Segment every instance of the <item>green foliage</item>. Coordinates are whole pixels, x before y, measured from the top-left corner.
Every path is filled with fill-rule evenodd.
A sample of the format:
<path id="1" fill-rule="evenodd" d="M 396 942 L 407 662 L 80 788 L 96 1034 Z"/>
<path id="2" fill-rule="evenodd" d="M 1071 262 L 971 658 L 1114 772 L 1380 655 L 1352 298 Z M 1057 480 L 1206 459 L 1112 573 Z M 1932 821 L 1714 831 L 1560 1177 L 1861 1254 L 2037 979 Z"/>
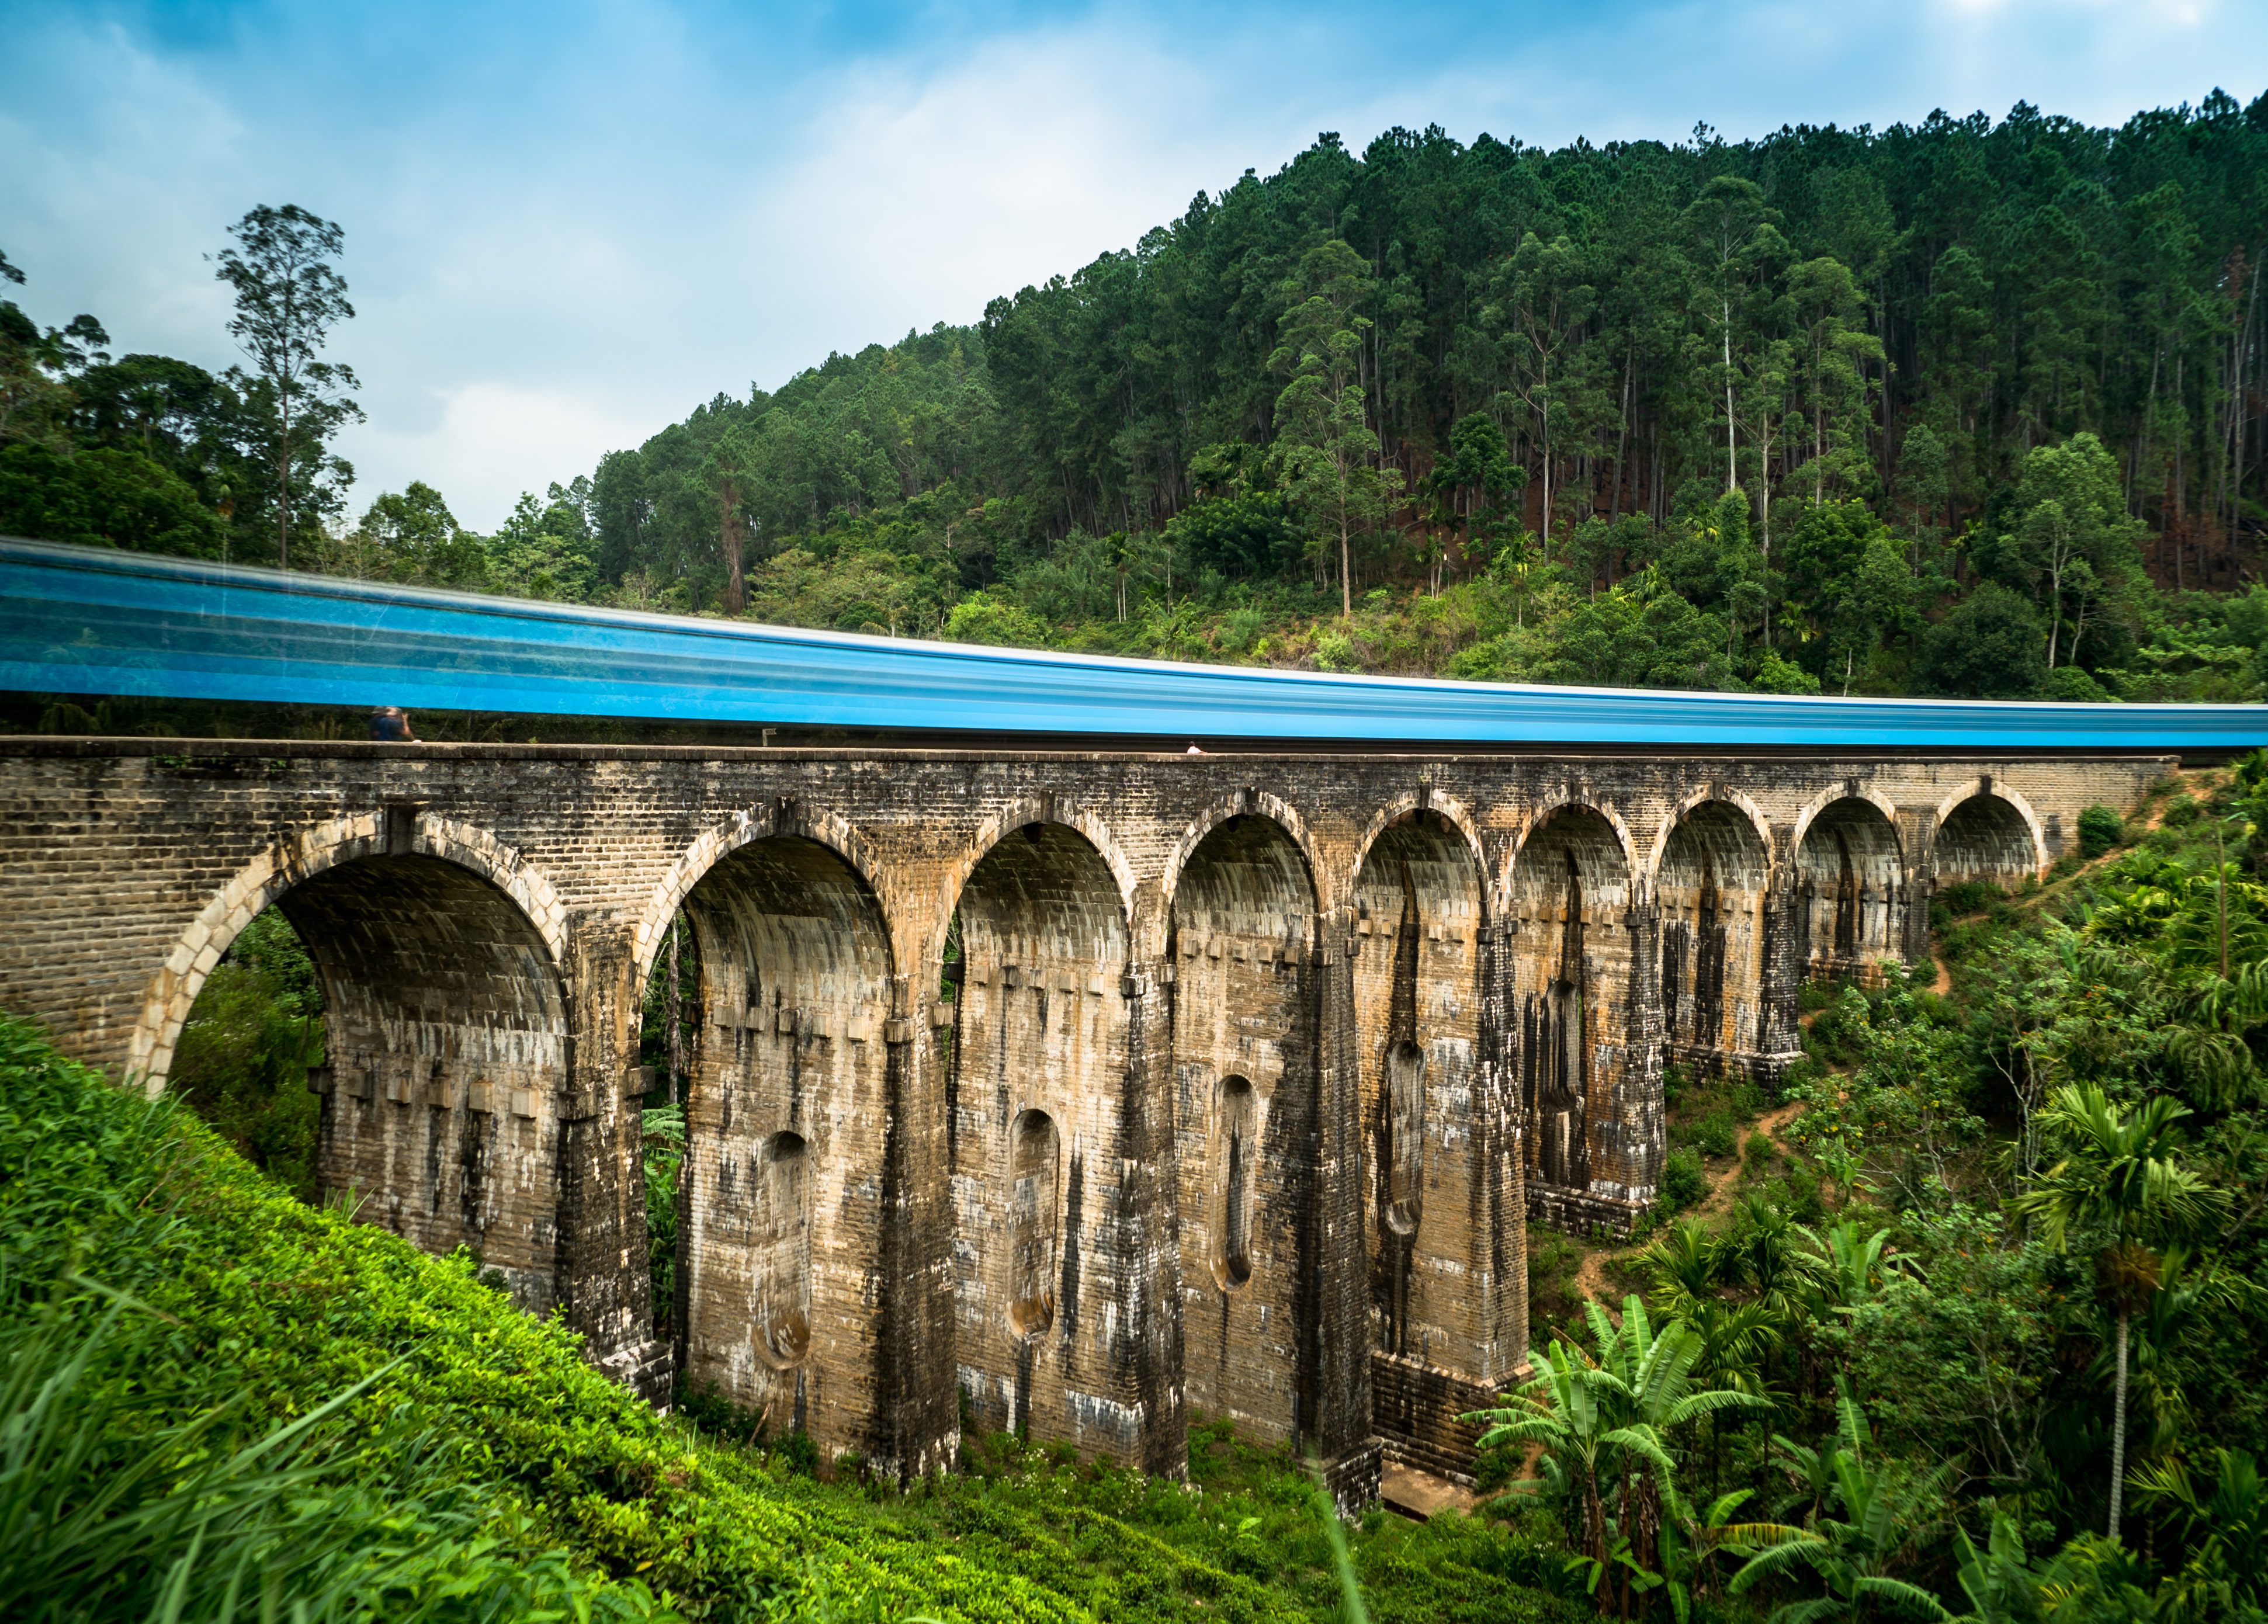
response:
<path id="1" fill-rule="evenodd" d="M 2105 855 L 2123 842 L 2124 838 L 2124 823 L 2115 808 L 2098 804 L 2086 807 L 2080 815 L 2078 831 L 2081 855 L 2090 860 Z"/>
<path id="2" fill-rule="evenodd" d="M 954 605 L 946 621 L 942 635 L 946 641 L 1012 647 L 1045 648 L 1049 641 L 1047 628 L 1027 610 L 978 590 Z"/>
<path id="3" fill-rule="evenodd" d="M 314 1201 L 320 1099 L 306 1089 L 307 1069 L 323 1061 L 323 1000 L 313 966 L 282 911 L 270 908 L 248 924 L 207 979 L 181 1031 L 167 1085 L 249 1160 L 306 1201 Z"/>
<path id="4" fill-rule="evenodd" d="M 669 1616 L 643 1584 L 610 1582 L 589 1558 L 571 1559 L 521 1488 L 429 1401 L 440 1364 L 473 1373 L 466 1349 L 440 1350 L 401 1292 L 420 1275 L 452 1284 L 507 1334 L 517 1319 L 449 1264 L 414 1258 L 276 1194 L 173 1106 L 118 1093 L 96 1074 L 62 1060 L 26 1025 L 0 1018 L 0 1154 L 12 1176 L 0 1186 L 0 1271 L 10 1301 L 0 1319 L 0 1611 L 26 1620 L 270 1618 L 280 1606 L 306 1620 L 550 1618 L 640 1619 Z M 572 1347 L 557 1332 L 521 1321 L 520 1348 L 549 1355 L 552 1378 L 578 1376 Z M 379 1299 L 342 1300 L 358 1268 Z"/>
<path id="5" fill-rule="evenodd" d="M 2045 679 L 2043 630 L 2036 609 L 2028 599 L 1995 581 L 1985 581 L 1961 601 L 1924 639 L 1918 672 L 1925 691 L 1950 697 L 2015 699 L 2033 697 Z"/>
<path id="6" fill-rule="evenodd" d="M 1705 1350 L 1700 1337 L 1683 1320 L 1672 1319 L 1655 1334 L 1640 1297 L 1626 1297 L 1618 1326 L 1595 1302 L 1585 1304 L 1596 1357 L 1555 1339 L 1534 1378 L 1519 1388 L 1514 1404 L 1466 1418 L 1486 1425 L 1480 1447 L 1529 1443 L 1543 1448 L 1543 1488 L 1567 1505 L 1573 1522 L 1574 1569 L 1597 1599 L 1601 1613 L 1628 1615 L 1633 1599 L 1664 1584 L 1691 1581 L 1690 1542 L 1677 1536 L 1697 1520 L 1680 1493 L 1669 1435 L 1702 1419 L 1733 1410 L 1769 1408 L 1768 1401 L 1752 1393 L 1700 1386 L 1693 1372 Z"/>
<path id="7" fill-rule="evenodd" d="M 1952 887 L 1934 900 L 1940 937 L 1969 936 L 1943 998 L 1887 965 L 1880 988 L 1807 988 L 1814 1042 L 1844 1069 L 1794 1069 L 1788 1177 L 1747 1179 L 1728 1216 L 1669 1226 L 1643 1254 L 1654 1309 L 1694 1327 L 1706 1381 L 1771 1398 L 1777 1444 L 1736 1415 L 1670 1440 L 1695 1483 L 1783 1482 L 1772 1507 L 1800 1536 L 1756 1547 L 1729 1588 L 1787 1619 L 1866 1615 L 2010 1620 L 2250 1617 L 2263 1593 L 2248 1545 L 2259 1497 L 2252 1464 L 2268 1429 L 2258 1277 L 2268 1259 L 2258 1180 L 2268 1177 L 2257 1055 L 2268 1032 L 2268 898 L 2253 893 L 2268 759 L 2252 758 L 2194 788 L 2195 814 L 2158 845 L 2115 855 L 2066 887 Z M 1709 1103 L 1687 1080 L 1672 1106 L 1673 1121 L 1699 1121 Z"/>
<path id="8" fill-rule="evenodd" d="M 685 1121 L 681 1108 L 668 1104 L 649 1104 L 642 1106 L 641 1120 L 651 1297 L 658 1328 L 673 1324 L 677 1279 L 680 1178 L 685 1147 Z"/>
<path id="9" fill-rule="evenodd" d="M 354 316 L 346 283 L 331 262 L 343 254 L 344 231 L 295 205 L 256 206 L 229 229 L 235 244 L 217 256 L 215 276 L 233 289 L 235 309 L 227 331 L 253 364 L 249 370 L 231 368 L 227 378 L 242 407 L 247 445 L 257 444 L 267 476 L 261 487 L 273 508 L 277 563 L 290 566 L 295 536 L 320 540 L 320 519 L 340 511 L 353 470 L 326 446 L 345 425 L 364 416 L 350 397 L 359 383 L 350 367 L 318 358 L 332 327 Z"/>
<path id="10" fill-rule="evenodd" d="M 1813 1619 L 1867 1620 L 1882 1608 L 1926 1619 L 1948 1620 L 1948 1612 L 1931 1592 L 1896 1574 L 1904 1557 L 1954 1473 L 1950 1460 L 1926 1473 L 1911 1473 L 1899 1463 L 1869 1462 L 1867 1431 L 1857 1404 L 1845 1393 L 1837 1406 L 1840 1429 L 1835 1441 L 1814 1451 L 1779 1438 L 1782 1468 L 1791 1479 L 1811 1488 L 1813 1498 L 1802 1538 L 1787 1539 L 1755 1554 L 1731 1583 L 1734 1593 L 1746 1592 L 1765 1578 L 1808 1567 L 1824 1585 L 1824 1596 L 1784 1607 L 1775 1615 L 1787 1624 L 1807 1624 Z"/>
<path id="11" fill-rule="evenodd" d="M 222 554 L 225 525 L 189 483 L 155 460 L 135 451 L 98 445 L 69 451 L 35 443 L 0 445 L 0 533 L 78 545 L 115 547 L 138 551 L 217 559 Z"/>
<path id="12" fill-rule="evenodd" d="M 1940 1206 L 1962 1160 L 1982 1142 L 1986 1125 L 1975 1113 L 1968 1093 L 1965 1035 L 1928 994 L 1918 991 L 1905 972 L 1894 963 L 1885 966 L 1886 987 L 1872 999 L 1846 986 L 1837 1005 L 1814 1021 L 1813 1037 L 1831 1031 L 1821 1045 L 1854 1067 L 1848 1076 L 1808 1084 L 1793 1093 L 1807 1106 L 1793 1130 L 1798 1143 L 1816 1154 L 1830 1148 L 1874 1169 L 1901 1207 Z"/>
<path id="13" fill-rule="evenodd" d="M 1682 1212 L 1706 1197 L 1709 1187 L 1699 1152 L 1688 1146 L 1672 1150 L 1666 1157 L 1656 1201 L 1660 1210 L 1668 1215 Z"/>

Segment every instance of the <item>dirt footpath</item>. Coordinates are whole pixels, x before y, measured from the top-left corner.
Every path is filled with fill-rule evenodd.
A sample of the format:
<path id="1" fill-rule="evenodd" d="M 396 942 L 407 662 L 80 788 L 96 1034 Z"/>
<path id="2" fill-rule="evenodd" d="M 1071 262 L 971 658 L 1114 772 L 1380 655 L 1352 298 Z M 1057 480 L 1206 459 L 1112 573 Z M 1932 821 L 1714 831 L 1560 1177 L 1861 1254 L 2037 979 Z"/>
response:
<path id="1" fill-rule="evenodd" d="M 1612 1311 L 1619 1307 L 1619 1299 L 1611 1295 L 1605 1277 L 1608 1264 L 1637 1256 L 1644 1248 L 1631 1248 L 1617 1252 L 1602 1248 L 1585 1256 L 1573 1279 L 1572 1289 L 1578 1297 L 1595 1301 Z M 1746 1158 L 1737 1153 L 1725 1168 L 1710 1175 L 1711 1190 L 1690 1215 L 1705 1218 L 1718 1216 L 1732 1209 Z M 1802 1109 L 1801 1102 L 1790 1102 L 1763 1113 L 1746 1134 L 1764 1133 L 1784 1155 L 1788 1150 L 1781 1136 Z"/>

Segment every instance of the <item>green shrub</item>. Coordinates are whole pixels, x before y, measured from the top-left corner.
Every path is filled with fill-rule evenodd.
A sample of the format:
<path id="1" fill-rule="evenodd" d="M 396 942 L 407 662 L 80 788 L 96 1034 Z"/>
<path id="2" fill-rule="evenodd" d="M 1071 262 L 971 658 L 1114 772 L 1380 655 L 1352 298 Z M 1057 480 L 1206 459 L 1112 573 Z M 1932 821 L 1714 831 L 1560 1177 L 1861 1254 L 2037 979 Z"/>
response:
<path id="1" fill-rule="evenodd" d="M 1777 1153 L 1777 1146 L 1767 1134 L 1759 1131 L 1749 1135 L 1743 1146 L 1746 1177 L 1760 1177 L 1768 1168 Z"/>
<path id="2" fill-rule="evenodd" d="M 1793 1168 L 1774 1193 L 1774 1204 L 1799 1224 L 1815 1224 L 1825 1217 L 1825 1209 L 1816 1174 Z"/>
<path id="3" fill-rule="evenodd" d="M 1860 990 L 1845 983 L 1834 1003 L 1818 1013 L 1809 1028 L 1806 1048 L 1823 1062 L 1833 1065 L 1854 1064 L 1859 1057 L 1859 1044 L 1868 1010 L 1867 1000 Z"/>
<path id="4" fill-rule="evenodd" d="M 1842 983 L 1808 979 L 1800 987 L 1798 994 L 1799 1013 L 1813 1013 L 1831 1007 L 1838 998 Z"/>
<path id="5" fill-rule="evenodd" d="M 2184 827 L 2197 820 L 2202 810 L 2195 797 L 2187 791 L 2177 795 L 2169 803 L 2163 816 L 2163 823 L 2176 828 Z"/>
<path id="6" fill-rule="evenodd" d="M 0 1022 L 0 1227 L 2 1413 L 11 1417 L 8 1459 L 0 1473 L 0 1547 L 40 1560 L 0 1563 L 0 1615 L 22 1620 L 217 1619 L 260 1613 L 260 1598 L 287 1598 L 304 1620 L 587 1616 L 612 1620 L 670 1616 L 643 1582 L 618 1583 L 563 1548 L 510 1478 L 490 1479 L 480 1453 L 405 1397 L 412 1362 L 446 1360 L 431 1324 L 416 1327 L 399 1348 L 292 1340 L 341 1316 L 341 1275 L 294 1244 L 312 1233 L 378 1241 L 266 1186 L 170 1099 L 149 1102 L 58 1056 L 24 1023 Z M 462 1265 L 416 1259 L 484 1309 L 576 1362 L 561 1333 L 528 1322 L 471 1284 Z M 265 1225 L 214 1222 L 256 1215 L 285 1232 L 269 1246 Z"/>
<path id="7" fill-rule="evenodd" d="M 2096 804 L 2085 808 L 2079 816 L 2078 829 L 2080 853 L 2089 860 L 2103 856 L 2122 843 L 2124 834 L 2123 820 L 2116 810 L 2105 805 Z"/>
<path id="8" fill-rule="evenodd" d="M 1671 1150 L 1666 1158 L 1658 1196 L 1658 1205 L 1669 1214 L 1680 1213 L 1706 1197 L 1709 1187 L 1699 1152 L 1689 1147 Z"/>
<path id="9" fill-rule="evenodd" d="M 1988 881 L 1970 880 L 1946 886 L 1938 893 L 1935 900 L 1956 918 L 1985 912 L 1992 903 L 2005 900 L 2006 893 L 1999 886 Z"/>
<path id="10" fill-rule="evenodd" d="M 1737 1143 L 1738 1127 L 1730 1107 L 1721 1106 L 1704 1115 L 1694 1124 L 1692 1142 L 1705 1156 L 1726 1157 L 1733 1154 Z"/>

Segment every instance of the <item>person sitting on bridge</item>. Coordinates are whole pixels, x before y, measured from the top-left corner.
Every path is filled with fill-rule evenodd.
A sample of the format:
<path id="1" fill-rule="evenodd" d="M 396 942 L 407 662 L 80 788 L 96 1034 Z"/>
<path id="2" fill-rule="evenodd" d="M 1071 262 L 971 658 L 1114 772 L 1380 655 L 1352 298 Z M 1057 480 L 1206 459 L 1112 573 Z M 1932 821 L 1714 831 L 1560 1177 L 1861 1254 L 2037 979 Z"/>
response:
<path id="1" fill-rule="evenodd" d="M 372 739 L 383 742 L 422 742 L 414 732 L 409 714 L 399 706 L 378 706 L 370 712 L 369 722 Z"/>

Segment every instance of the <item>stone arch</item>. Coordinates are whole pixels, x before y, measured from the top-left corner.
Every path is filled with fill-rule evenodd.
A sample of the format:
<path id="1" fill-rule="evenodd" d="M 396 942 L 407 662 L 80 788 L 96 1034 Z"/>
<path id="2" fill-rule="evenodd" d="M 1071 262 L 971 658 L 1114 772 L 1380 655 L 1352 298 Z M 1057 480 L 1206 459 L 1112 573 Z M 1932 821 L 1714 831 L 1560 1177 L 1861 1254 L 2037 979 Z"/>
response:
<path id="1" fill-rule="evenodd" d="M 564 959 L 566 909 L 545 874 L 485 830 L 439 817 L 418 816 L 388 824 L 387 814 L 373 812 L 342 817 L 302 829 L 256 857 L 211 897 L 180 936 L 145 992 L 142 1014 L 129 1040 L 127 1069 L 152 1095 L 163 1090 L 180 1032 L 209 974 L 250 922 L 293 887 L 339 864 L 388 853 L 389 846 L 399 846 L 401 854 L 432 856 L 477 874 L 514 904 L 543 945 L 549 970 L 557 975 Z"/>
<path id="2" fill-rule="evenodd" d="M 1373 812 L 1355 846 L 1356 856 L 1352 871 L 1344 877 L 1344 890 L 1336 900 L 1351 903 L 1373 848 L 1387 830 L 1409 819 L 1412 814 L 1423 809 L 1439 818 L 1447 827 L 1462 840 L 1478 872 L 1485 878 L 1491 871 L 1478 819 L 1467 803 L 1428 787 L 1421 791 L 1405 793 L 1388 800 Z M 1497 899 L 1484 882 L 1481 901 L 1485 913 L 1492 915 Z"/>
<path id="3" fill-rule="evenodd" d="M 1505 856 L 1499 878 L 1500 909 L 1509 915 L 1526 880 L 1521 874 L 1522 862 L 1532 862 L 1537 842 L 1554 822 L 1566 818 L 1595 819 L 1611 836 L 1602 843 L 1594 830 L 1582 840 L 1587 867 L 1595 863 L 1598 878 L 1613 883 L 1618 902 L 1626 907 L 1633 899 L 1638 878 L 1638 840 L 1622 815 L 1613 806 L 1576 798 L 1551 802 L 1527 819 L 1515 834 Z"/>
<path id="4" fill-rule="evenodd" d="M 945 921 L 959 916 L 962 974 L 953 1004 L 944 1082 L 946 1172 L 952 1180 L 954 1361 L 979 1424 L 1135 1459 L 1152 1443 L 1113 1338 L 1113 1308 L 1129 1291 L 1157 1290 L 1157 1260 L 1130 1253 L 1123 1240 L 1128 1211 L 1145 1201 L 1153 1169 L 1169 1164 L 1170 1121 L 1154 1121 L 1135 1035 L 1138 997 L 1128 993 L 1130 871 L 1086 831 L 1108 836 L 1097 819 L 1036 800 L 1012 806 L 987 826 L 998 832 L 940 901 L 939 951 Z M 1060 1206 L 1053 1219 L 1054 1296 L 1042 1326 L 1036 1311 L 1011 1317 L 1013 1304 L 1035 1302 L 1024 1240 L 1037 1220 L 1021 1202 L 1017 1123 L 1049 1122 L 1060 1170 Z"/>
<path id="5" fill-rule="evenodd" d="M 1170 915 L 1182 878 L 1198 847 L 1222 824 L 1246 816 L 1264 818 L 1279 827 L 1298 849 L 1307 867 L 1314 905 L 1319 911 L 1329 906 L 1327 875 L 1306 820 L 1292 804 L 1268 791 L 1252 788 L 1214 800 L 1193 819 L 1169 853 L 1164 870 L 1162 903 Z"/>
<path id="6" fill-rule="evenodd" d="M 1300 1422 L 1295 1396 L 1310 1389 L 1311 1351 L 1297 1295 L 1314 1254 L 1313 1142 L 1320 1101 L 1315 1027 L 1318 876 L 1295 832 L 1266 812 L 1233 810 L 1274 799 L 1247 794 L 1204 819 L 1172 873 L 1160 980 L 1168 987 L 1183 1312 L 1189 1401 L 1276 1441 L 1292 1442 Z"/>
<path id="7" fill-rule="evenodd" d="M 655 885 L 632 928 L 632 986 L 643 988 L 668 926 L 682 907 L 685 898 L 718 863 L 751 841 L 782 835 L 799 835 L 830 849 L 871 888 L 876 888 L 880 868 L 878 853 L 853 826 L 835 812 L 786 798 L 771 806 L 739 810 L 729 821 L 711 827 L 689 843 Z"/>
<path id="8" fill-rule="evenodd" d="M 1826 978 L 1867 977 L 1881 961 L 1900 956 L 1905 866 L 1894 810 L 1871 794 L 1852 793 L 1833 797 L 1808 810 L 1798 826 L 1794 860 L 1796 954 L 1808 976 Z"/>
<path id="9" fill-rule="evenodd" d="M 808 1432 L 824 1451 L 890 1456 L 893 1424 L 879 1395 L 891 1390 L 887 1354 L 867 1302 L 886 1221 L 878 1177 L 888 1144 L 892 943 L 875 889 L 815 819 L 784 818 L 720 851 L 676 902 L 692 930 L 700 989 L 681 1163 L 678 1335 L 685 1376 Z"/>
<path id="10" fill-rule="evenodd" d="M 1706 793 L 1688 799 L 1656 845 L 1652 894 L 1660 915 L 1662 1034 L 1671 1055 L 1714 1066 L 1731 1052 L 1756 1052 L 1762 1040 L 1764 913 L 1770 903 L 1772 867 L 1769 830 L 1753 807 Z"/>
<path id="11" fill-rule="evenodd" d="M 2020 793 L 1988 777 L 1978 777 L 1946 797 L 1936 809 L 1930 843 L 1931 878 L 1940 885 L 1982 879 L 2004 884 L 2042 872 L 2047 864 L 2045 830 L 2040 818 Z"/>
<path id="12" fill-rule="evenodd" d="M 1671 838 L 1696 808 L 1710 802 L 1724 805 L 1745 818 L 1769 867 L 1774 845 L 1771 821 L 1759 805 L 1746 793 L 1727 785 L 1712 784 L 1688 792 L 1666 812 L 1655 832 L 1645 872 L 1650 886 L 1657 882 L 1668 854 Z"/>
<path id="13" fill-rule="evenodd" d="M 162 1085 L 180 1028 L 206 977 L 251 919 L 272 904 L 287 918 L 314 965 L 325 992 L 324 1062 L 307 1082 L 322 1099 L 317 1147 L 318 1183 L 325 1191 L 357 1190 L 361 1216 L 435 1253 L 468 1245 L 503 1275 L 521 1307 L 548 1312 L 556 1301 L 560 1258 L 560 1156 L 572 1084 L 595 1089 L 612 1075 L 608 1056 L 593 1056 L 588 1076 L 571 1076 L 570 1010 L 562 966 L 566 914 L 545 877 L 484 830 L 403 806 L 316 825 L 261 855 L 210 900 L 176 948 L 152 995 L 147 1081 Z"/>
<path id="14" fill-rule="evenodd" d="M 1267 812 L 1232 813 L 1212 823 L 1179 857 L 1167 877 L 1167 909 L 1169 932 L 1219 931 L 1241 937 L 1274 939 L 1279 959 L 1310 947 L 1321 888 L 1309 849 L 1289 827 Z"/>
<path id="15" fill-rule="evenodd" d="M 1021 797 L 986 819 L 947 869 L 939 885 L 935 917 L 918 963 L 933 966 L 942 959 L 952 920 L 975 872 L 1010 834 L 1035 825 L 1058 825 L 1075 833 L 1099 855 L 1109 874 L 1130 941 L 1137 917 L 1138 875 L 1120 841 L 1104 819 L 1084 808 L 1064 804 L 1051 795 Z"/>
<path id="16" fill-rule="evenodd" d="M 1854 781 L 1818 793 L 1799 813 L 1792 832 L 1791 852 L 1800 860 L 1803 844 L 1814 822 L 1837 803 L 1846 800 L 1862 801 L 1881 813 L 1892 832 L 1894 841 L 1898 825 L 1898 809 L 1887 797 L 1870 788 L 1858 786 Z"/>
<path id="17" fill-rule="evenodd" d="M 1634 900 L 1637 843 L 1624 819 L 1613 808 L 1582 800 L 1567 800 L 1551 804 L 1526 821 L 1506 859 L 1503 881 L 1504 906 L 1509 914 L 1521 897 L 1533 897 L 1535 885 L 1555 882 L 1561 877 L 1557 868 L 1546 878 L 1523 872 L 1523 865 L 1533 871 L 1546 849 L 1574 857 L 1587 882 L 1602 887 L 1597 905 L 1627 907 Z M 1587 894 L 1586 906 L 1594 905 Z"/>

